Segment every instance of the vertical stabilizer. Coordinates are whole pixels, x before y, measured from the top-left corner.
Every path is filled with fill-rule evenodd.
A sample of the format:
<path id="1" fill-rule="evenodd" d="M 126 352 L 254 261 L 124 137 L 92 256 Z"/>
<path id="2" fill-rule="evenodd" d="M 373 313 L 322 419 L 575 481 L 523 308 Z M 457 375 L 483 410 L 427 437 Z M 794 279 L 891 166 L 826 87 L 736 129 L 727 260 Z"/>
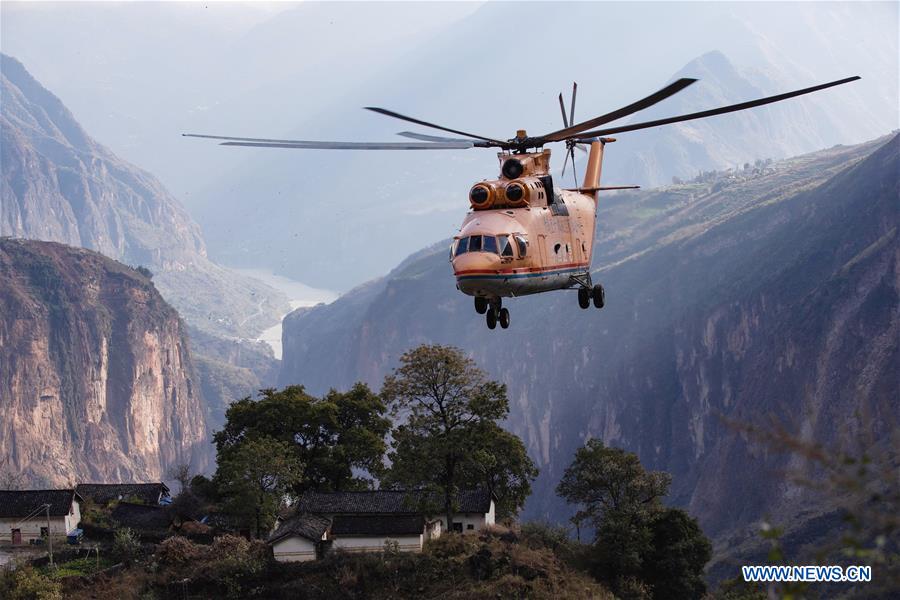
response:
<path id="1" fill-rule="evenodd" d="M 596 140 L 591 143 L 588 161 L 582 186 L 584 188 L 597 188 L 599 185 L 601 174 L 604 148 L 605 142 Z M 598 192 L 593 192 L 595 199 Z"/>

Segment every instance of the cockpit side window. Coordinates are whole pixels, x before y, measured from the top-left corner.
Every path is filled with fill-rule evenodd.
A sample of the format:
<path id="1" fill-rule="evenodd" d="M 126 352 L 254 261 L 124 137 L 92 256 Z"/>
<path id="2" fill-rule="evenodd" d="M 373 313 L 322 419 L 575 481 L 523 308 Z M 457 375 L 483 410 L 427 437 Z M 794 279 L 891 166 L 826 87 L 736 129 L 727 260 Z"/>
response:
<path id="1" fill-rule="evenodd" d="M 498 254 L 497 241 L 496 237 L 492 236 L 483 236 L 482 251 L 491 253 Z"/>
<path id="2" fill-rule="evenodd" d="M 519 254 L 519 258 L 524 258 L 527 254 L 527 239 L 522 235 L 516 235 L 515 238 L 518 248 Z"/>
<path id="3" fill-rule="evenodd" d="M 458 256 L 467 252 L 469 239 L 468 237 L 464 237 L 459 239 L 457 245 L 455 255 Z"/>
<path id="4" fill-rule="evenodd" d="M 503 235 L 498 237 L 500 252 L 501 257 L 514 257 L 513 244 L 509 235 Z"/>

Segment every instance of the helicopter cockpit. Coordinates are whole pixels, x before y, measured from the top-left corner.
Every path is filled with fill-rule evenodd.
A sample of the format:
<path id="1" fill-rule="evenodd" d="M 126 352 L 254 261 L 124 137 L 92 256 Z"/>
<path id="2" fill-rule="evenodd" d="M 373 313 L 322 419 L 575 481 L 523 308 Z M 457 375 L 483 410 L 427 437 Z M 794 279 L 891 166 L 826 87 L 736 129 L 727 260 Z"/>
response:
<path id="1" fill-rule="evenodd" d="M 527 254 L 527 237 L 523 234 L 502 234 L 497 236 L 491 235 L 471 235 L 460 238 L 451 245 L 451 260 L 455 257 L 472 252 L 483 252 L 498 255 L 503 259 L 525 258 Z"/>

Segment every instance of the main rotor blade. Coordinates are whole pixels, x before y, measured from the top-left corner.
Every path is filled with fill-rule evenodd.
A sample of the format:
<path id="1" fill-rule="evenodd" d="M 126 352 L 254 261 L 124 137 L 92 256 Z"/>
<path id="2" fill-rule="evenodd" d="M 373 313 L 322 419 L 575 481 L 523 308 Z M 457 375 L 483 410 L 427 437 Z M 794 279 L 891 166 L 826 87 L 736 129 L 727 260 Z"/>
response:
<path id="1" fill-rule="evenodd" d="M 631 131 L 713 116 L 743 110 L 776 102 L 851 82 L 860 79 L 859 75 L 795 91 L 714 109 L 674 117 L 587 132 L 580 134 L 578 136 L 592 137 Z"/>
<path id="2" fill-rule="evenodd" d="M 309 149 L 350 149 L 373 150 L 406 149 L 410 150 L 429 149 L 467 149 L 472 147 L 477 143 L 471 140 L 450 140 L 440 143 L 403 143 L 339 142 L 253 138 L 248 138 L 184 133 L 182 136 L 221 140 L 227 140 L 220 145 L 235 146 L 266 147 Z"/>
<path id="3" fill-rule="evenodd" d="M 573 136 L 586 129 L 610 122 L 647 108 L 679 92 L 698 80 L 683 77 L 660 90 L 636 102 L 606 114 L 578 124 L 574 124 L 565 128 L 540 137 L 547 142 L 559 141 Z"/>
<path id="4" fill-rule="evenodd" d="M 226 146 L 236 146 L 270 148 L 311 149 L 350 150 L 436 150 L 459 149 L 469 149 L 474 147 L 474 142 L 470 141 L 451 142 L 395 143 L 347 142 L 305 141 L 281 142 L 255 142 L 227 141 L 220 144 Z"/>
<path id="5" fill-rule="evenodd" d="M 569 153 L 570 152 L 566 151 L 564 163 L 561 173 L 561 178 L 564 178 L 566 170 L 566 168 L 569 158 Z M 573 169 L 574 167 L 574 160 L 573 162 Z"/>
<path id="6" fill-rule="evenodd" d="M 460 138 L 451 138 L 439 136 L 435 136 L 407 131 L 397 133 L 397 135 L 418 140 L 432 142 L 465 142 L 479 144 L 473 140 Z"/>
<path id="7" fill-rule="evenodd" d="M 564 125 L 564 127 L 568 128 L 569 124 L 566 113 L 564 104 L 563 95 L 561 92 L 558 97 L 561 112 Z"/>
<path id="8" fill-rule="evenodd" d="M 445 127 L 418 119 L 400 114 L 389 110 L 377 107 L 363 107 L 366 109 L 381 114 L 414 123 L 424 126 L 464 136 L 490 142 L 501 145 L 507 144 L 506 142 L 453 129 Z"/>

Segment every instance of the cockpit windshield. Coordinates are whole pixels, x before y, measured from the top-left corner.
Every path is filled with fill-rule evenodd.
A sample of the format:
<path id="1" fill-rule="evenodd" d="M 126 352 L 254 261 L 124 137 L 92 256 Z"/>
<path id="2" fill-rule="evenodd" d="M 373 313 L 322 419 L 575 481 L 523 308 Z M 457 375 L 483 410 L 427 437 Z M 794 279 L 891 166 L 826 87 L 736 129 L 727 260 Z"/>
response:
<path id="1" fill-rule="evenodd" d="M 525 241 L 522 235 L 515 235 L 515 242 L 510 235 L 491 236 L 489 235 L 475 235 L 464 237 L 457 240 L 453 256 L 459 256 L 467 252 L 486 252 L 494 254 L 498 254 L 503 257 L 514 257 L 514 249 L 517 245 L 520 249 L 519 256 L 520 258 L 525 256 Z"/>

